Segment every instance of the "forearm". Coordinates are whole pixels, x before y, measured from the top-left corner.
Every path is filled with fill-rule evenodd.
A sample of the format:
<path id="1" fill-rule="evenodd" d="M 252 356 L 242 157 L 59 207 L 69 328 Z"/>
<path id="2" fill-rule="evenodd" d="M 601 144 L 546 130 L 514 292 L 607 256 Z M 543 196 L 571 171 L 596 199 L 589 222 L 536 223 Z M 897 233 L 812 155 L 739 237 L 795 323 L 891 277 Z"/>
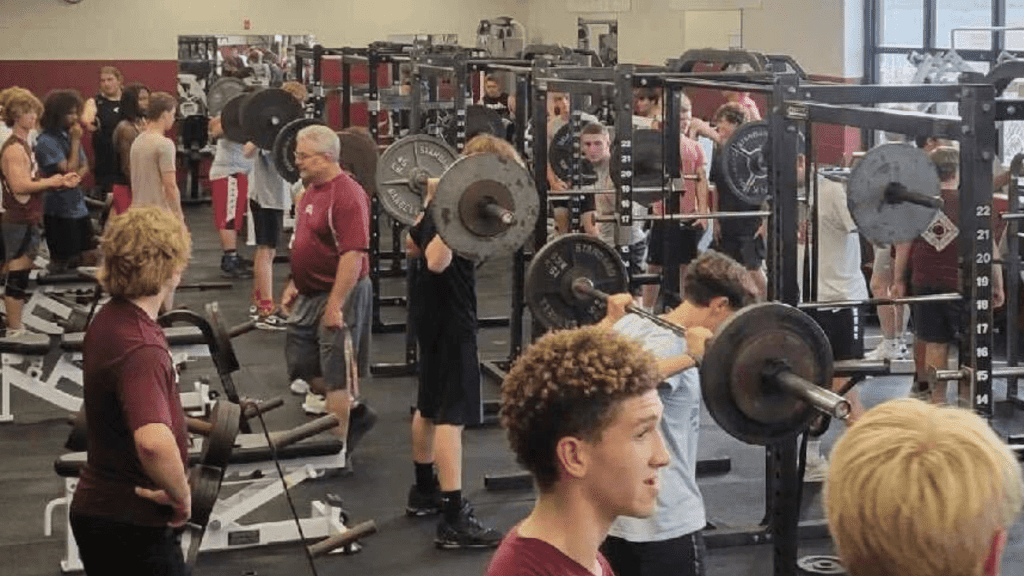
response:
<path id="1" fill-rule="evenodd" d="M 358 281 L 363 253 L 358 251 L 350 251 L 345 253 L 340 257 L 334 282 L 329 297 L 327 305 L 332 308 L 336 307 L 339 308 L 343 307 L 349 295 Z"/>
<path id="2" fill-rule="evenodd" d="M 441 239 L 439 235 L 435 235 L 428 244 L 424 251 L 428 268 L 431 272 L 438 273 L 442 273 L 451 264 L 454 254 L 445 242 Z"/>
<path id="3" fill-rule="evenodd" d="M 172 212 L 180 219 L 184 221 L 183 211 L 181 205 L 180 192 L 176 182 L 170 184 L 165 183 L 163 187 L 163 191 L 168 204 L 171 208 Z"/>
<path id="4" fill-rule="evenodd" d="M 675 375 L 683 371 L 697 366 L 693 358 L 687 354 L 659 359 L 656 361 L 659 376 L 659 379 L 665 379 Z"/>
<path id="5" fill-rule="evenodd" d="M 159 489 L 164 490 L 171 499 L 180 504 L 190 503 L 190 491 L 184 465 L 182 461 L 177 443 L 170 429 L 164 424 L 147 424 L 134 433 L 136 451 L 145 473 Z"/>
<path id="6" fill-rule="evenodd" d="M 77 172 L 80 168 L 82 163 L 80 161 L 80 153 L 81 147 L 80 140 L 75 139 L 71 141 L 71 148 L 68 157 L 65 172 Z"/>
<path id="7" fill-rule="evenodd" d="M 47 179 L 33 181 L 28 179 L 19 181 L 13 180 L 9 181 L 10 190 L 15 195 L 27 195 L 43 193 L 55 187 L 48 177 Z"/>
<path id="8" fill-rule="evenodd" d="M 710 212 L 709 201 L 709 193 L 707 180 L 704 178 L 703 173 L 700 173 L 700 178 L 697 182 L 697 194 L 696 198 L 697 204 L 697 209 L 699 213 L 706 213 Z"/>

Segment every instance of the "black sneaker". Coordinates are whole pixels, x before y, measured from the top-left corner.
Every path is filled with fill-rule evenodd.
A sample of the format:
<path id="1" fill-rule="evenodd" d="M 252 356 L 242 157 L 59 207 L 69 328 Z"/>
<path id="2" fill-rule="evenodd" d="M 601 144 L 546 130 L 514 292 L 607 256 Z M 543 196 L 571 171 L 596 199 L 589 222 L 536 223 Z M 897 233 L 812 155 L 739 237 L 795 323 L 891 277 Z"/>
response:
<path id="1" fill-rule="evenodd" d="M 241 258 L 236 254 L 224 254 L 222 257 L 221 266 L 222 276 L 226 278 L 235 279 L 244 279 L 253 277 L 253 273 L 251 267 L 246 266 Z"/>
<path id="2" fill-rule="evenodd" d="M 503 536 L 500 532 L 485 526 L 476 518 L 468 501 L 464 499 L 458 519 L 455 523 L 447 523 L 443 517 L 438 523 L 435 540 L 435 546 L 440 549 L 479 549 L 494 548 L 498 546 Z"/>
<path id="3" fill-rule="evenodd" d="M 362 402 L 351 408 L 349 419 L 349 425 L 346 439 L 347 453 L 352 454 L 362 437 L 375 426 L 378 417 L 375 411 L 370 408 L 367 404 Z"/>
<path id="4" fill-rule="evenodd" d="M 441 494 L 438 486 L 432 491 L 427 492 L 420 490 L 415 482 L 410 488 L 407 502 L 406 515 L 416 517 L 422 517 L 435 515 L 441 513 Z"/>

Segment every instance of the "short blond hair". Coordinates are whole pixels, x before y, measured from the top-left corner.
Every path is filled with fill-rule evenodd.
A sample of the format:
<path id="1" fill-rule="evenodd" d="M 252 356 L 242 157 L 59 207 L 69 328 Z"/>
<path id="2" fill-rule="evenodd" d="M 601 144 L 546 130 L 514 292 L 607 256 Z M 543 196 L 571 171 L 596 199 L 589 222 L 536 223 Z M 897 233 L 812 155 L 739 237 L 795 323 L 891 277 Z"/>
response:
<path id="1" fill-rule="evenodd" d="M 4 91 L 0 105 L 3 108 L 2 113 L 4 123 L 9 127 L 13 127 L 20 116 L 34 111 L 36 114 L 41 116 L 44 109 L 42 102 L 31 92 L 25 88 L 14 87 Z"/>
<path id="2" fill-rule="evenodd" d="M 978 574 L 989 553 L 996 531 L 1010 527 L 1021 512 L 1024 489 L 1020 462 L 983 419 L 969 410 L 934 406 L 915 399 L 891 400 L 869 411 L 845 433 L 834 448 L 825 487 L 825 509 L 831 533 L 849 576 L 925 576 Z"/>
<path id="3" fill-rule="evenodd" d="M 109 227 L 103 236 L 101 246 L 103 261 L 98 276 L 100 282 L 112 296 L 130 299 L 158 294 L 165 283 L 176 273 L 183 269 L 190 259 L 191 239 L 178 218 L 167 211 L 156 207 L 140 207 L 130 209 L 111 220 Z"/>
<path id="4" fill-rule="evenodd" d="M 494 154 L 506 160 L 513 161 L 525 168 L 525 164 L 519 155 L 514 146 L 507 141 L 492 134 L 484 133 L 475 136 L 467 142 L 463 150 L 463 155 L 468 156 L 479 154 Z"/>
<path id="5" fill-rule="evenodd" d="M 288 81 L 281 84 L 281 89 L 289 93 L 301 103 L 304 103 L 308 95 L 307 88 L 301 83 L 294 81 Z"/>

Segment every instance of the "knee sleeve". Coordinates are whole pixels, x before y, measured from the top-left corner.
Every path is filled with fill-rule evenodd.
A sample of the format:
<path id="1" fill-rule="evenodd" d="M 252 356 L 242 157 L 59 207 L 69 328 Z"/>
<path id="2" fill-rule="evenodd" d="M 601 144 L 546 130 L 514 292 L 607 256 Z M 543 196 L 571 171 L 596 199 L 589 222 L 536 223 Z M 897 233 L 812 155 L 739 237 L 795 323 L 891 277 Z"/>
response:
<path id="1" fill-rule="evenodd" d="M 7 278 L 5 295 L 8 297 L 23 300 L 27 300 L 29 295 L 28 290 L 30 270 L 20 270 L 18 271 L 12 271 L 8 273 Z"/>

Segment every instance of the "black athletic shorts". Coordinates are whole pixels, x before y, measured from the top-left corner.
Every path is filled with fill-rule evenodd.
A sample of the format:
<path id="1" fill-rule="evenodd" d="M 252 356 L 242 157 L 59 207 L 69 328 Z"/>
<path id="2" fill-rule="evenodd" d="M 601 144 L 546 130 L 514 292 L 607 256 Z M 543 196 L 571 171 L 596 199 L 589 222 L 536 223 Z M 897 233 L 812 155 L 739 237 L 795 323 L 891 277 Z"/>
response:
<path id="1" fill-rule="evenodd" d="M 184 576 L 187 572 L 179 537 L 172 528 L 137 526 L 81 515 L 72 510 L 70 514 L 70 524 L 78 546 L 81 559 L 87 574 L 105 575 L 110 574 L 143 574 L 157 576 Z"/>
<path id="2" fill-rule="evenodd" d="M 52 259 L 59 260 L 69 260 L 80 255 L 84 252 L 91 250 L 95 247 L 94 233 L 91 218 L 87 216 L 80 218 L 64 218 L 56 216 L 44 215 L 44 228 L 47 245 Z"/>
<path id="3" fill-rule="evenodd" d="M 478 355 L 476 334 L 463 330 L 428 330 L 421 334 L 419 340 L 420 350 L 419 381 L 417 407 L 423 417 L 437 424 L 465 425 L 469 420 L 473 410 L 478 411 L 480 406 L 470 406 L 469 392 L 481 385 L 481 375 Z"/>
<path id="4" fill-rule="evenodd" d="M 278 245 L 283 229 L 283 217 L 284 211 L 279 209 L 272 209 L 263 207 L 253 200 L 250 200 L 250 210 L 252 215 L 255 232 L 255 237 L 256 245 L 276 249 Z"/>
<path id="5" fill-rule="evenodd" d="M 911 304 L 912 323 L 914 336 L 925 342 L 945 344 L 958 342 L 962 334 L 961 325 L 964 308 L 963 300 L 951 301 L 924 302 Z M 913 296 L 921 296 L 951 292 L 948 290 L 926 287 L 913 287 Z"/>
<path id="6" fill-rule="evenodd" d="M 704 233 L 704 229 L 685 223 L 663 222 L 655 221 L 651 225 L 648 249 L 647 262 L 653 265 L 660 266 L 664 264 L 664 251 L 666 234 L 670 236 L 668 240 L 673 249 L 679 252 L 679 265 L 686 265 L 698 256 L 698 247 L 700 240 Z"/>
<path id="7" fill-rule="evenodd" d="M 863 358 L 864 352 L 863 313 L 859 308 L 833 308 L 831 309 L 818 309 L 808 310 L 809 315 L 816 320 L 827 336 L 830 343 L 835 360 L 851 360 Z"/>
<path id="8" fill-rule="evenodd" d="M 700 532 L 690 534 L 667 540 L 648 542 L 632 542 L 613 536 L 608 536 L 600 549 L 608 561 L 614 573 L 618 576 L 702 576 L 706 574 L 705 562 L 706 550 L 704 540 Z"/>
<path id="9" fill-rule="evenodd" d="M 724 236 L 715 246 L 716 250 L 732 258 L 749 270 L 757 270 L 761 268 L 766 255 L 766 246 L 763 238 L 757 236 L 753 237 Z"/>

